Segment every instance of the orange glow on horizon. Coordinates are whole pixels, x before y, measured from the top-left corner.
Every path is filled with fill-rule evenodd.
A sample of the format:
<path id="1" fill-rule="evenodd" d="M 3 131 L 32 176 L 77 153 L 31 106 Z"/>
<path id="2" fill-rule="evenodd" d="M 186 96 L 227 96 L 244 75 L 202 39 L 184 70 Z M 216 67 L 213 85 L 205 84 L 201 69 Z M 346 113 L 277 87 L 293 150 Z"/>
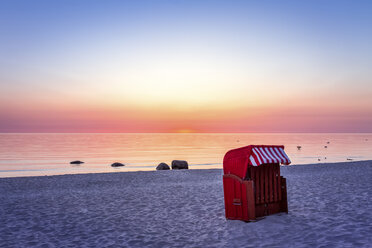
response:
<path id="1" fill-rule="evenodd" d="M 197 131 L 190 129 L 179 129 L 174 132 L 176 133 L 194 133 Z"/>
<path id="2" fill-rule="evenodd" d="M 262 98 L 258 101 L 239 99 L 233 102 L 220 99 L 215 103 L 211 102 L 199 105 L 192 101 L 183 100 L 175 103 L 167 98 L 168 102 L 160 103 L 154 101 L 152 105 L 146 105 L 130 103 L 123 101 L 106 101 L 98 97 L 94 99 L 87 99 L 73 98 L 68 101 L 52 95 L 41 99 L 27 95 L 23 98 L 28 104 L 10 99 L 0 99 L 0 132 L 89 132 L 118 133 L 122 132 L 135 133 L 208 133 L 255 132 L 365 132 L 370 130 L 372 113 L 370 107 L 372 102 L 370 98 L 360 97 L 354 97 L 352 102 L 345 101 L 346 96 L 340 93 L 330 96 L 325 93 L 320 93 L 315 96 L 294 96 L 283 99 Z"/>

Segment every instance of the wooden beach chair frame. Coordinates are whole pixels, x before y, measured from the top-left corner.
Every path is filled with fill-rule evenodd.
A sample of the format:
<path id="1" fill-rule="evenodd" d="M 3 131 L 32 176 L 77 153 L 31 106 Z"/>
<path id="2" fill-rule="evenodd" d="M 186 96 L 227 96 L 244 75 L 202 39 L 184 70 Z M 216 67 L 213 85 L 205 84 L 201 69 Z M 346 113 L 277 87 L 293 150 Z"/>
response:
<path id="1" fill-rule="evenodd" d="M 225 155 L 224 162 L 224 173 L 223 178 L 225 205 L 225 214 L 227 219 L 251 221 L 264 216 L 282 212 L 288 213 L 286 178 L 280 176 L 280 163 L 290 164 L 289 157 L 282 160 L 275 160 L 272 155 L 269 163 L 264 163 L 253 166 L 251 160 L 252 151 L 253 147 L 264 148 L 268 147 L 285 150 L 283 146 L 250 146 L 231 150 Z"/>

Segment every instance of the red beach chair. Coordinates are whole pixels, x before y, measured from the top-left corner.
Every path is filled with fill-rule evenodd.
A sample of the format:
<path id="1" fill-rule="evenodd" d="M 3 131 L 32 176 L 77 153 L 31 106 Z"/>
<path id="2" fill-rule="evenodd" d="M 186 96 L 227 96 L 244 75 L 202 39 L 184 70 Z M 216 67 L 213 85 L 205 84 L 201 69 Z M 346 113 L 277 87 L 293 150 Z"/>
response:
<path id="1" fill-rule="evenodd" d="M 286 179 L 280 176 L 280 164 L 290 164 L 290 160 L 284 151 L 284 146 L 252 145 L 228 151 L 224 156 L 223 167 L 224 172 L 223 179 L 226 219 L 249 221 L 254 220 L 259 217 L 281 212 L 288 212 L 286 185 Z"/>

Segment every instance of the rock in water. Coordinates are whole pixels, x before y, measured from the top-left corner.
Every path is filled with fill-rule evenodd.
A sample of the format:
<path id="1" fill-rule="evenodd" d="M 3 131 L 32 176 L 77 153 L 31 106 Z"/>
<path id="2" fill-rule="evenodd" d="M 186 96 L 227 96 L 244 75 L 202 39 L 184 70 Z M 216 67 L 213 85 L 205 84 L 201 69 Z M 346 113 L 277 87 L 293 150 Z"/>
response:
<path id="1" fill-rule="evenodd" d="M 126 166 L 124 164 L 117 162 L 114 163 L 110 165 L 113 167 L 119 167 Z"/>
<path id="2" fill-rule="evenodd" d="M 170 170 L 170 168 L 168 164 L 162 162 L 162 163 L 159 164 L 156 168 L 156 170 Z"/>
<path id="3" fill-rule="evenodd" d="M 172 169 L 188 169 L 188 165 L 187 161 L 179 160 L 173 160 L 172 163 Z"/>
<path id="4" fill-rule="evenodd" d="M 83 164 L 84 162 L 78 160 L 76 161 L 71 161 L 70 164 Z"/>

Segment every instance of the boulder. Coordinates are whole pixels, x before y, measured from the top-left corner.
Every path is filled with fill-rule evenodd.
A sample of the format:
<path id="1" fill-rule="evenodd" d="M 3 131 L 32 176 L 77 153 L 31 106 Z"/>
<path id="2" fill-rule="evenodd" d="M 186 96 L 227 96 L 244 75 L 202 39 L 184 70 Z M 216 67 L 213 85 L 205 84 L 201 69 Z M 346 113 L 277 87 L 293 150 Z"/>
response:
<path id="1" fill-rule="evenodd" d="M 179 160 L 173 160 L 172 163 L 172 169 L 188 169 L 188 165 L 187 161 Z"/>
<path id="2" fill-rule="evenodd" d="M 114 163 L 110 165 L 113 167 L 119 167 L 126 166 L 124 164 L 117 162 Z"/>
<path id="3" fill-rule="evenodd" d="M 156 168 L 156 170 L 170 170 L 170 168 L 168 164 L 162 162 L 162 163 L 159 164 Z"/>
<path id="4" fill-rule="evenodd" d="M 77 160 L 75 161 L 71 161 L 70 164 L 82 164 L 85 162 Z"/>

